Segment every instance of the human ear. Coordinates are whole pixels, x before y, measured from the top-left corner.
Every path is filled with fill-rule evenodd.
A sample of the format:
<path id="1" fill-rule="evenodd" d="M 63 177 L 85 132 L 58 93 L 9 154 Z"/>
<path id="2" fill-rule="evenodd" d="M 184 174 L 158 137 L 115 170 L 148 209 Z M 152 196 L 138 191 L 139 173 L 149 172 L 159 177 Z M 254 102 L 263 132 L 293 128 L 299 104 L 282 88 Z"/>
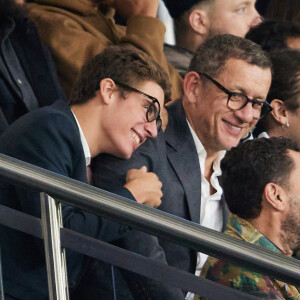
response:
<path id="1" fill-rule="evenodd" d="M 209 30 L 209 26 L 210 22 L 209 21 L 209 17 L 207 11 L 203 9 L 195 9 L 194 11 L 193 9 L 189 16 L 189 22 L 192 29 L 199 34 L 207 36 L 206 35 L 208 34 Z"/>
<path id="2" fill-rule="evenodd" d="M 105 104 L 109 104 L 113 99 L 113 95 L 115 91 L 116 85 L 114 81 L 112 79 L 108 78 L 105 78 L 100 81 L 99 89 L 100 95 L 101 93 L 101 98 Z"/>
<path id="3" fill-rule="evenodd" d="M 271 207 L 272 205 L 273 209 L 280 212 L 285 210 L 287 195 L 286 191 L 280 186 L 278 184 L 270 183 L 269 183 L 265 186 L 263 194 L 265 200 Z"/>
<path id="4" fill-rule="evenodd" d="M 283 101 L 278 99 L 273 99 L 270 104 L 272 108 L 272 110 L 270 113 L 274 120 L 281 125 L 284 126 L 287 124 L 288 124 L 288 112 L 285 105 Z"/>
<path id="5" fill-rule="evenodd" d="M 183 85 L 184 94 L 185 94 L 189 102 L 193 103 L 196 102 L 199 91 L 198 90 L 199 80 L 200 82 L 198 73 L 197 73 L 193 71 L 189 72 L 185 75 Z"/>

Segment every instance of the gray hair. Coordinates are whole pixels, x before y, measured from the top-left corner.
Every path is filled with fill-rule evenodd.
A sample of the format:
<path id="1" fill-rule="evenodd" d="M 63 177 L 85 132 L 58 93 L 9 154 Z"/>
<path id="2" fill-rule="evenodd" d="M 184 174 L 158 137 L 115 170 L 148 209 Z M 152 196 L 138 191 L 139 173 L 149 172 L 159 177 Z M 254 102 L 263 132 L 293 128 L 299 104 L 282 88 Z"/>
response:
<path id="1" fill-rule="evenodd" d="M 211 76 L 217 76 L 222 72 L 227 61 L 232 58 L 242 60 L 252 65 L 255 65 L 264 69 L 271 68 L 271 63 L 267 53 L 263 51 L 261 47 L 253 42 L 240 37 L 235 36 L 228 34 L 223 35 L 217 35 L 207 40 L 202 44 L 200 46 L 194 54 L 189 67 L 189 71 L 193 71 L 205 73 Z"/>

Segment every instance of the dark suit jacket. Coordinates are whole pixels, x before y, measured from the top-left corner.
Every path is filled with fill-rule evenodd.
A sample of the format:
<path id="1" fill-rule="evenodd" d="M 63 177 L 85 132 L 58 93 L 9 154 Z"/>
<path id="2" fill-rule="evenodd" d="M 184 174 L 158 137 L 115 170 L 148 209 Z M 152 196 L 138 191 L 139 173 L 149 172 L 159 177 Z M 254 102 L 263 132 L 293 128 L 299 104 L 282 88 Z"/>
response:
<path id="1" fill-rule="evenodd" d="M 187 123 L 185 114 L 180 99 L 173 104 L 167 108 L 169 116 L 169 122 L 165 132 L 160 131 L 156 139 L 147 140 L 133 155 L 131 159 L 127 161 L 121 160 L 108 155 L 100 155 L 93 161 L 94 179 L 95 185 L 104 189 L 110 190 L 125 183 L 125 175 L 128 170 L 134 168 L 139 168 L 144 165 L 147 166 L 148 170 L 157 174 L 163 185 L 162 189 L 163 193 L 162 203 L 159 209 L 199 224 L 200 216 L 201 188 L 201 178 L 198 154 L 190 131 Z M 131 231 L 127 237 L 118 242 L 119 245 L 128 249 L 169 264 L 191 273 L 195 273 L 196 261 L 196 252 L 192 250 L 170 242 L 160 238 L 158 239 L 137 231 Z M 139 281 L 139 284 L 145 289 L 153 288 L 152 293 L 155 295 L 155 286 L 148 282 Z M 127 281 L 132 287 L 139 280 L 126 273 Z M 222 202 L 224 206 L 224 221 L 226 221 L 227 209 L 223 198 Z M 159 296 L 154 296 L 158 300 Z"/>
<path id="2" fill-rule="evenodd" d="M 64 101 L 59 101 L 50 106 L 41 108 L 27 114 L 12 124 L 0 137 L 0 153 L 5 154 L 82 182 L 87 182 L 85 159 L 78 128 L 74 117 L 68 105 Z M 40 240 L 5 227 L 0 225 L 0 239 L 2 255 L 4 283 L 5 292 L 19 299 L 48 299 L 46 272 L 43 244 Z M 129 228 L 68 205 L 63 205 L 63 219 L 65 227 L 83 234 L 109 242 L 118 239 L 126 234 Z M 0 182 L 0 203 L 10 207 L 40 218 L 40 201 L 38 192 L 6 184 Z M 92 260 L 78 253 L 67 251 L 67 264 L 71 299 L 77 299 L 76 290 L 86 275 L 91 265 L 96 265 Z M 123 196 L 132 197 L 127 189 L 121 188 L 120 192 Z"/>
<path id="3" fill-rule="evenodd" d="M 54 64 L 49 51 L 45 46 L 41 44 L 37 31 L 33 23 L 25 17 L 19 17 L 6 24 L 6 28 L 13 31 L 5 38 L 9 39 L 16 54 L 23 71 L 33 91 L 38 103 L 39 107 L 50 105 L 60 98 L 67 101 L 64 93 L 59 84 Z M 23 96 L 17 85 L 12 84 L 8 77 L 7 73 L 0 67 L 0 133 L 10 124 L 18 118 L 31 110 L 30 106 L 24 102 Z M 16 82 L 18 78 L 12 78 Z M 2 50 L 0 54 L 4 55 Z M 1 119 L 1 115 L 5 117 Z"/>

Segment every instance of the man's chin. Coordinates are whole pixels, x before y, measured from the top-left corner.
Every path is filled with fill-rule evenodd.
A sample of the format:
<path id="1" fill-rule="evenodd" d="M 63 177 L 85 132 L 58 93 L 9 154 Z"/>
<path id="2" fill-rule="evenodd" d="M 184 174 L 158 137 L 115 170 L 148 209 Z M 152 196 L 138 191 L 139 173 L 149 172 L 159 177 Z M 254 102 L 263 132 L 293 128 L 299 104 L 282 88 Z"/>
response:
<path id="1" fill-rule="evenodd" d="M 228 151 L 235 147 L 239 144 L 240 140 L 241 139 L 234 139 L 230 138 L 232 139 L 228 139 L 222 143 L 222 148 L 224 148 L 220 150 L 224 150 Z"/>

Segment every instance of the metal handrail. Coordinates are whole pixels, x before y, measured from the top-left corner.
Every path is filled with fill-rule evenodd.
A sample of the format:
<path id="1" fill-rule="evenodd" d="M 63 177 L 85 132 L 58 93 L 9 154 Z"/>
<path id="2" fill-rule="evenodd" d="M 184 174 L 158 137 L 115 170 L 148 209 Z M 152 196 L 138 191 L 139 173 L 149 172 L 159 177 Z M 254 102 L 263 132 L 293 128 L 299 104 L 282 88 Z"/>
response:
<path id="1" fill-rule="evenodd" d="M 66 248 L 88 256 L 112 265 L 144 276 L 153 280 L 163 282 L 164 285 L 168 285 L 197 294 L 209 299 L 220 300 L 251 300 L 257 299 L 257 297 L 238 291 L 207 279 L 203 279 L 193 274 L 171 266 L 167 265 L 99 240 L 79 233 L 66 228 L 60 228 L 60 237 L 62 249 Z M 34 236 L 40 239 L 46 239 L 41 231 L 36 228 L 41 229 L 41 224 L 43 220 L 15 210 L 0 204 L 0 224 L 5 226 Z M 49 288 L 49 295 L 51 300 L 61 300 L 64 296 L 62 293 L 58 294 L 57 286 L 53 286 Z M 47 268 L 48 280 L 52 281 L 55 280 L 55 276 L 60 276 L 59 273 L 53 272 L 54 264 L 49 262 L 49 268 Z M 47 215 L 46 224 L 49 220 Z M 64 272 L 64 268 L 59 272 Z"/>
<path id="2" fill-rule="evenodd" d="M 42 191 L 69 204 L 120 223 L 123 223 L 154 235 L 161 237 L 190 248 L 237 264 L 267 275 L 295 285 L 300 287 L 300 262 L 296 260 L 239 240 L 180 218 L 152 208 L 148 207 L 99 189 L 29 164 L 4 155 L 0 154 L 0 179 L 7 182 L 15 184 Z"/>

